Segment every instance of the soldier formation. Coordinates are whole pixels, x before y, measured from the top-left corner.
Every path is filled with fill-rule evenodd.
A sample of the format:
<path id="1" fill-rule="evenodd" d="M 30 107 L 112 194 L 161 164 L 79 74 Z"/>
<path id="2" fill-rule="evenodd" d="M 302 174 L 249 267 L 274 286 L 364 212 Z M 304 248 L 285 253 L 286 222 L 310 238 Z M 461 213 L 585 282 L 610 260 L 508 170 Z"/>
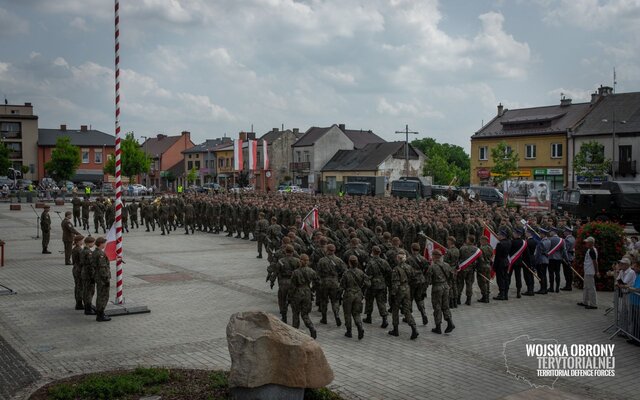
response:
<path id="1" fill-rule="evenodd" d="M 398 337 L 400 319 L 411 327 L 411 340 L 419 336 L 412 313 L 414 304 L 420 313 L 423 326 L 429 324 L 424 303 L 430 286 L 435 333 L 442 333 L 442 319 L 447 322 L 444 332 L 449 333 L 455 329 L 450 310 L 462 304 L 471 305 L 476 280 L 482 297 L 477 302 L 490 303 L 491 269 L 495 272 L 500 293 L 493 300 L 508 300 L 509 286 L 515 275 L 517 297 L 559 292 L 560 268 L 564 268 L 565 290 L 571 290 L 572 272 L 568 266 L 572 260 L 574 239 L 571 233 L 581 223 L 554 213 L 519 213 L 514 210 L 478 202 L 423 200 L 418 201 L 385 197 L 357 197 L 311 196 L 304 194 L 226 193 L 222 194 L 189 194 L 123 202 L 122 217 L 123 231 L 140 228 L 165 235 L 183 230 L 186 235 L 199 231 L 256 241 L 259 259 L 267 252 L 267 280 L 272 288 L 278 283 L 278 304 L 282 319 L 285 323 L 291 308 L 293 326 L 297 328 L 302 320 L 315 339 L 317 332 L 309 316 L 314 301 L 321 315 L 320 324 L 327 324 L 330 310 L 337 326 L 341 326 L 343 317 L 347 337 L 351 337 L 354 324 L 360 340 L 364 335 L 363 324 L 372 324 L 374 303 L 385 329 L 389 325 L 388 316 L 392 317 L 390 335 Z M 98 312 L 98 320 L 109 320 L 103 314 L 108 284 L 108 262 L 90 241 L 77 235 L 80 256 L 74 259 L 74 279 L 76 283 L 76 307 L 88 314 Z M 95 201 L 73 197 L 73 224 L 68 219 L 67 228 L 79 227 L 89 231 L 89 212 L 93 211 L 94 233 L 105 233 L 115 219 L 115 202 L 99 196 Z M 318 209 L 319 225 L 318 229 L 302 229 L 304 218 L 313 207 Z M 485 227 L 497 233 L 499 243 L 493 249 L 484 235 Z M 424 251 L 429 242 L 443 244 L 443 250 Z M 51 226 L 46 209 L 40 224 Z M 94 312 L 91 303 L 96 286 L 98 293 Z M 534 278 L 540 281 L 540 290 L 534 292 Z M 43 233 L 43 253 L 47 251 Z M 522 292 L 522 277 L 527 290 Z M 561 241 L 555 231 L 566 237 Z"/>

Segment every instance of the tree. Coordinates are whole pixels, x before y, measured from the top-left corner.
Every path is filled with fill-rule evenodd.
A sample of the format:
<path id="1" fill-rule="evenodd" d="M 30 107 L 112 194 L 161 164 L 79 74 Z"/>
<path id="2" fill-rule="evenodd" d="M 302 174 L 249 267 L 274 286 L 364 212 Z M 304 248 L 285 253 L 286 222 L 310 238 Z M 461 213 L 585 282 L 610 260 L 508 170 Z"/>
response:
<path id="1" fill-rule="evenodd" d="M 140 174 L 149 172 L 151 160 L 143 150 L 135 139 L 133 132 L 129 132 L 121 142 L 121 174 L 129 178 L 129 181 L 132 182 L 134 177 Z M 115 175 L 115 156 L 109 156 L 104 168 L 104 172 L 111 175 Z"/>
<path id="2" fill-rule="evenodd" d="M 3 143 L 0 143 L 0 176 L 7 176 L 8 174 L 8 170 L 11 166 L 11 162 L 9 158 L 10 151 L 8 147 Z"/>
<path id="3" fill-rule="evenodd" d="M 49 162 L 45 163 L 45 168 L 48 173 L 57 180 L 70 180 L 75 174 L 77 169 L 81 163 L 81 155 L 80 148 L 72 144 L 69 136 L 59 136 L 56 141 L 56 145 L 52 152 L 51 158 Z"/>
<path id="4" fill-rule="evenodd" d="M 505 141 L 501 141 L 497 146 L 491 149 L 491 158 L 493 162 L 492 172 L 494 181 L 498 186 L 502 184 L 505 181 L 510 179 L 518 169 L 519 157 L 518 153 L 512 151 Z"/>
<path id="5" fill-rule="evenodd" d="M 23 178 L 26 173 L 29 173 L 30 169 L 31 168 L 27 165 L 22 165 L 21 167 L 21 171 L 23 176 Z"/>
<path id="6" fill-rule="evenodd" d="M 596 141 L 589 141 L 581 145 L 580 150 L 574 157 L 573 165 L 576 175 L 583 176 L 591 183 L 595 177 L 599 177 L 604 175 L 611 169 L 611 160 L 604 157 L 604 145 Z"/>
<path id="7" fill-rule="evenodd" d="M 197 177 L 197 172 L 194 166 L 189 172 L 187 175 L 187 182 L 189 183 L 193 183 L 196 181 Z"/>
<path id="8" fill-rule="evenodd" d="M 469 184 L 470 176 L 470 158 L 463 148 L 459 146 L 446 143 L 438 143 L 432 138 L 427 138 L 423 139 L 411 141 L 411 145 L 422 151 L 426 155 L 427 159 L 423 168 L 423 174 L 426 176 L 432 176 L 434 184 L 443 185 L 447 185 L 452 182 L 455 177 L 459 185 L 465 186 Z"/>

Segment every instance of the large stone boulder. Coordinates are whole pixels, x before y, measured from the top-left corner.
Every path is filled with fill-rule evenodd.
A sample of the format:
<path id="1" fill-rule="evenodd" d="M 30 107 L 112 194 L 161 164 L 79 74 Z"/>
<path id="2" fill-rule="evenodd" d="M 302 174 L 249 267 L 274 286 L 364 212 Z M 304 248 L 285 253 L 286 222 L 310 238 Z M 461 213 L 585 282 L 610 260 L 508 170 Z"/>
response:
<path id="1" fill-rule="evenodd" d="M 275 384 L 293 388 L 317 388 L 326 386 L 333 381 L 334 375 L 319 344 L 309 336 L 282 322 L 273 315 L 262 312 L 242 312 L 232 315 L 227 326 L 227 340 L 232 363 L 229 380 L 230 387 L 256 388 L 268 384 Z"/>

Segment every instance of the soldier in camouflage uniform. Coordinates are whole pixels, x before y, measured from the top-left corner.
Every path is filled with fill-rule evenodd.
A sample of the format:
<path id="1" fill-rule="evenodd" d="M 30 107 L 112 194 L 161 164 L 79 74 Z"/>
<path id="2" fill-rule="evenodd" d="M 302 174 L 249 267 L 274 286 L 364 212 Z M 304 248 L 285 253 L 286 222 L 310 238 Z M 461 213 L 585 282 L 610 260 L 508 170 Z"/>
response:
<path id="1" fill-rule="evenodd" d="M 89 197 L 90 196 L 85 196 L 84 200 L 82 201 L 81 210 L 82 222 L 82 226 L 83 230 L 87 230 L 88 231 L 90 229 L 89 220 L 91 203 Z"/>
<path id="2" fill-rule="evenodd" d="M 358 340 L 362 339 L 364 335 L 364 331 L 361 320 L 363 293 L 370 285 L 370 281 L 368 275 L 358 268 L 358 259 L 355 255 L 349 256 L 349 268 L 342 276 L 340 284 L 343 300 L 343 310 L 344 314 L 346 331 L 345 336 L 351 338 L 352 336 L 352 317 L 358 331 Z"/>
<path id="3" fill-rule="evenodd" d="M 388 325 L 388 313 L 386 301 L 387 295 L 387 288 L 391 282 L 391 268 L 386 260 L 380 257 L 381 251 L 378 246 L 373 246 L 372 250 L 372 254 L 367 264 L 365 272 L 369 277 L 371 284 L 365 295 L 365 311 L 366 317 L 363 322 L 368 323 L 372 323 L 373 302 L 376 302 L 379 313 L 383 320 L 381 328 L 386 328 Z"/>
<path id="4" fill-rule="evenodd" d="M 258 253 L 257 258 L 262 258 L 262 249 L 264 245 L 265 247 L 267 231 L 269 227 L 269 222 L 265 219 L 265 215 L 262 211 L 259 214 L 258 220 L 255 225 L 254 237 L 257 241 L 257 247 Z"/>
<path id="5" fill-rule="evenodd" d="M 480 289 L 482 297 L 477 302 L 489 303 L 490 295 L 490 286 L 489 282 L 490 278 L 490 271 L 493 254 L 493 249 L 489 244 L 489 239 L 485 236 L 480 237 L 480 249 L 482 254 L 478 261 L 476 269 L 478 285 Z"/>
<path id="6" fill-rule="evenodd" d="M 391 302 L 393 330 L 389 331 L 389 335 L 395 336 L 399 336 L 398 328 L 399 324 L 399 313 L 401 309 L 404 316 L 404 320 L 408 323 L 412 330 L 411 339 L 415 340 L 418 336 L 416 325 L 411 312 L 411 293 L 410 282 L 413 278 L 413 270 L 411 266 L 406 263 L 406 254 L 404 250 L 400 250 L 396 256 L 396 267 L 392 270 L 391 281 L 392 304 Z"/>
<path id="7" fill-rule="evenodd" d="M 158 220 L 161 230 L 161 235 L 170 234 L 169 219 L 170 207 L 166 200 L 163 200 L 160 205 L 159 209 Z"/>
<path id="8" fill-rule="evenodd" d="M 143 205 L 143 206 L 141 214 L 143 216 L 144 220 L 144 224 L 146 228 L 146 232 L 150 232 L 150 228 L 151 226 L 151 230 L 155 231 L 154 209 L 156 206 L 152 204 L 147 203 Z"/>
<path id="9" fill-rule="evenodd" d="M 115 205 L 113 201 L 109 198 L 108 197 L 105 201 L 105 219 L 106 227 L 111 228 L 115 220 Z"/>
<path id="10" fill-rule="evenodd" d="M 106 240 L 103 236 L 96 239 L 96 249 L 92 255 L 92 265 L 95 271 L 96 293 L 96 322 L 111 321 L 111 318 L 105 315 L 104 313 L 109 297 L 111 273 L 109 265 L 109 261 L 104 251 Z"/>
<path id="11" fill-rule="evenodd" d="M 428 318 L 425 310 L 424 299 L 426 296 L 426 281 L 425 274 L 428 268 L 428 261 L 420 253 L 420 245 L 414 242 L 411 246 L 411 255 L 407 258 L 407 262 L 413 269 L 413 278 L 410 282 L 411 294 L 411 299 L 416 305 L 422 317 L 423 326 L 428 324 Z"/>
<path id="12" fill-rule="evenodd" d="M 103 233 L 106 233 L 105 220 L 104 221 L 105 206 L 102 201 L 101 197 L 94 202 L 93 207 L 94 214 L 93 217 L 95 229 L 95 233 L 98 233 L 98 227 L 101 227 L 103 229 Z"/>
<path id="13" fill-rule="evenodd" d="M 77 227 L 79 223 L 80 224 L 82 223 L 81 218 L 81 212 L 82 200 L 78 197 L 76 193 L 73 193 L 73 197 L 71 203 L 72 203 L 73 217 L 73 223 L 74 227 Z"/>
<path id="14" fill-rule="evenodd" d="M 466 297 L 465 305 L 471 305 L 471 300 L 473 293 L 473 286 L 475 278 L 475 272 L 477 261 L 474 262 L 463 270 L 459 271 L 456 276 L 457 292 L 457 303 L 460 304 L 460 300 L 463 290 L 464 290 Z M 466 260 L 476 254 L 478 249 L 475 245 L 475 235 L 469 234 L 465 243 L 460 249 L 460 262 Z"/>
<path id="15" fill-rule="evenodd" d="M 189 229 L 191 229 L 191 233 L 193 234 L 195 230 L 194 221 L 195 216 L 194 214 L 195 212 L 193 204 L 191 202 L 187 202 L 187 203 L 184 207 L 184 220 L 183 224 L 185 229 L 185 234 L 188 235 L 189 233 Z"/>
<path id="16" fill-rule="evenodd" d="M 319 278 L 315 271 L 308 266 L 309 258 L 308 254 L 301 254 L 299 267 L 293 271 L 291 278 L 291 287 L 290 300 L 292 308 L 292 326 L 297 329 L 300 324 L 300 316 L 305 325 L 309 329 L 311 338 L 317 339 L 317 332 L 309 316 L 312 308 L 312 303 L 313 291 L 316 289 L 319 282 Z"/>
<path id="17" fill-rule="evenodd" d="M 132 230 L 134 227 L 134 223 L 136 228 L 139 228 L 138 217 L 138 212 L 139 206 L 135 199 L 133 199 L 131 203 L 129 205 L 129 210 L 130 226 Z"/>
<path id="18" fill-rule="evenodd" d="M 84 315 L 95 315 L 95 313 L 92 309 L 92 300 L 95 290 L 95 273 L 92 264 L 92 256 L 95 249 L 95 237 L 89 236 L 84 239 L 85 245 L 80 255 L 82 284 L 83 290 L 83 295 Z"/>
<path id="19" fill-rule="evenodd" d="M 347 264 L 349 257 L 353 255 L 357 257 L 359 264 L 360 268 L 365 268 L 368 261 L 368 255 L 362 248 L 360 244 L 360 240 L 356 237 L 355 237 L 350 240 L 349 244 L 349 248 L 344 251 L 342 258 Z"/>
<path id="20" fill-rule="evenodd" d="M 339 282 L 345 270 L 345 265 L 343 261 L 335 255 L 335 245 L 330 244 L 326 246 L 326 256 L 319 260 L 317 269 L 321 280 L 320 286 L 319 301 L 320 310 L 322 317 L 320 323 L 327 324 L 327 307 L 330 300 L 337 327 L 342 325 L 339 315 Z"/>
<path id="21" fill-rule="evenodd" d="M 50 243 L 51 220 L 49 212 L 50 208 L 50 205 L 45 205 L 40 217 L 40 226 L 42 233 L 42 254 L 52 254 L 48 249 L 49 241 Z"/>
<path id="22" fill-rule="evenodd" d="M 128 208 L 124 199 L 122 199 L 121 217 L 122 227 L 123 231 L 129 232 L 128 226 L 129 214 L 129 208 Z"/>
<path id="23" fill-rule="evenodd" d="M 74 238 L 74 246 L 72 252 L 72 259 L 73 265 L 72 272 L 74 280 L 74 288 L 75 306 L 75 310 L 84 310 L 83 301 L 83 293 L 82 278 L 81 274 L 82 270 L 81 256 L 83 248 L 83 242 L 84 236 L 80 235 L 76 235 Z"/>
<path id="24" fill-rule="evenodd" d="M 456 237 L 450 236 L 447 240 L 447 251 L 444 257 L 444 262 L 451 266 L 457 267 L 460 257 L 459 249 L 456 246 Z M 457 290 L 456 278 L 455 273 L 451 275 L 451 280 L 452 281 L 448 282 L 449 289 L 448 291 L 450 296 L 449 305 L 450 308 L 457 308 L 458 303 L 457 300 L 458 297 Z"/>
<path id="25" fill-rule="evenodd" d="M 281 315 L 283 322 L 287 323 L 287 316 L 289 301 L 289 297 L 291 286 L 291 277 L 294 270 L 299 266 L 300 262 L 299 258 L 294 256 L 294 248 L 290 245 L 286 245 L 285 250 L 285 257 L 270 265 L 269 275 L 270 285 L 272 289 L 277 278 L 278 284 L 278 302 Z"/>
<path id="26" fill-rule="evenodd" d="M 440 250 L 436 249 L 432 252 L 433 262 L 427 273 L 427 284 L 432 286 L 431 296 L 432 300 L 432 305 L 434 312 L 434 318 L 436 326 L 431 331 L 441 335 L 441 324 L 443 315 L 448 324 L 445 333 L 450 333 L 455 327 L 453 323 L 449 306 L 449 287 L 448 283 L 452 281 L 453 275 L 453 270 L 447 263 L 442 261 L 442 255 Z"/>

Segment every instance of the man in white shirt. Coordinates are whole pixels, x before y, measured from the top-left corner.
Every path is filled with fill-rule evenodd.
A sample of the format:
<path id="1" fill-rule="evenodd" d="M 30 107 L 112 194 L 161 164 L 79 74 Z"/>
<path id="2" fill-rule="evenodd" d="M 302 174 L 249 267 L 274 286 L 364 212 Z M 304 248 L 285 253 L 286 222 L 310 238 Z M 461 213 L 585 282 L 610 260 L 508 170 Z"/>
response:
<path id="1" fill-rule="evenodd" d="M 577 304 L 583 306 L 587 309 L 597 309 L 597 300 L 595 282 L 595 277 L 600 277 L 598 270 L 598 254 L 597 250 L 594 246 L 595 242 L 595 237 L 589 236 L 584 241 L 586 248 L 583 266 L 584 266 L 584 278 L 583 301 Z"/>

